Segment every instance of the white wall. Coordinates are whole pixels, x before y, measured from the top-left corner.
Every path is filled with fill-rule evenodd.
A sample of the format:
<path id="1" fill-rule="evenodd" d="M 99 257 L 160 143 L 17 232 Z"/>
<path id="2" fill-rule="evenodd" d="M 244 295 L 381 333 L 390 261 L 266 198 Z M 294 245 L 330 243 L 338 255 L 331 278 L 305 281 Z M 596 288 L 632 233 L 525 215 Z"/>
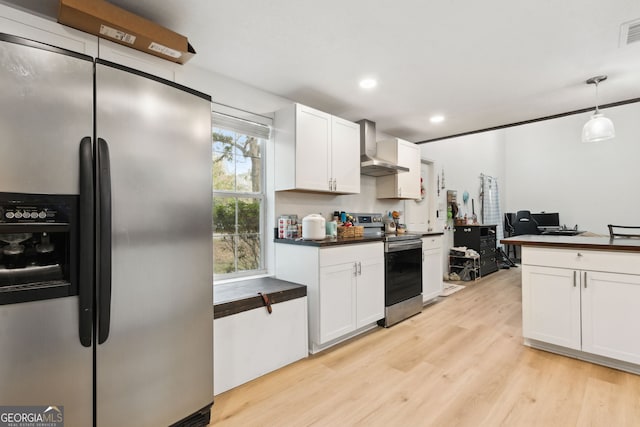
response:
<path id="1" fill-rule="evenodd" d="M 245 110 L 253 113 L 260 114 L 272 117 L 272 113 L 286 105 L 292 101 L 245 84 L 238 81 L 221 75 L 192 65 L 188 63 L 183 66 L 178 76 L 179 82 L 189 87 L 211 95 L 213 101 L 219 103 L 228 105 L 232 107 Z"/>
<path id="2" fill-rule="evenodd" d="M 453 245 L 453 232 L 446 222 L 446 190 L 456 190 L 458 203 L 462 213 L 472 214 L 471 198 L 475 200 L 475 211 L 480 221 L 480 174 L 489 175 L 498 179 L 501 203 L 505 198 L 505 170 L 504 166 L 505 140 L 503 131 L 493 131 L 454 138 L 428 143 L 421 145 L 421 157 L 433 160 L 437 172 L 441 178 L 444 170 L 444 178 L 445 188 L 441 189 L 436 204 L 440 215 L 435 229 L 444 230 L 443 253 L 443 271 L 448 273 L 447 256 L 449 250 Z M 466 208 L 463 202 L 462 195 L 465 190 L 469 193 L 469 200 Z"/>
<path id="3" fill-rule="evenodd" d="M 403 211 L 404 205 L 402 201 L 392 200 L 377 200 L 376 195 L 375 178 L 361 175 L 361 193 L 356 195 L 340 195 L 294 192 L 272 192 L 275 167 L 273 153 L 273 146 L 269 145 L 266 149 L 267 161 L 266 173 L 267 177 L 267 193 L 270 194 L 266 207 L 268 214 L 266 220 L 267 233 L 266 238 L 266 261 L 269 271 L 273 272 L 274 253 L 272 239 L 277 216 L 284 214 L 297 214 L 300 220 L 309 213 L 321 213 L 328 219 L 335 210 L 350 212 L 378 212 L 382 213 L 392 210 Z M 179 82 L 194 89 L 210 94 L 215 102 L 263 115 L 273 117 L 274 112 L 293 101 L 263 91 L 226 77 L 186 64 L 179 75 Z M 379 133 L 376 139 L 384 139 L 392 136 Z"/>
<path id="4" fill-rule="evenodd" d="M 475 200 L 475 211 L 480 221 L 480 175 L 483 174 L 492 176 L 498 179 L 501 201 L 505 199 L 504 166 L 504 131 L 494 131 L 448 139 L 424 144 L 421 145 L 421 156 L 435 161 L 436 172 L 440 175 L 442 188 L 442 174 L 444 170 L 444 178 L 445 188 L 441 190 L 438 199 L 439 221 L 442 227 L 446 218 L 446 190 L 456 190 L 458 204 L 463 215 L 472 213 L 472 206 L 471 199 Z M 469 193 L 469 200 L 467 206 L 464 205 L 462 197 L 465 190 Z"/>
<path id="5" fill-rule="evenodd" d="M 607 224 L 640 225 L 640 199 L 637 187 L 640 183 L 640 103 L 634 103 L 601 111 L 613 121 L 616 129 L 616 138 L 612 140 L 586 144 L 581 142 L 581 132 L 591 113 L 580 114 L 506 129 L 505 160 L 505 174 L 506 190 L 505 211 L 529 210 L 533 212 L 546 211 L 559 211 L 561 223 L 571 226 L 577 224 L 581 230 L 608 235 Z"/>
<path id="6" fill-rule="evenodd" d="M 178 75 L 179 83 L 192 88 L 211 95 L 213 102 L 273 118 L 273 112 L 292 102 L 286 98 L 280 97 L 226 77 L 191 65 L 187 63 Z M 265 267 L 269 273 L 273 273 L 275 262 L 275 254 L 272 229 L 275 224 L 274 179 L 275 163 L 273 141 L 269 142 L 264 151 L 266 162 L 265 170 L 267 199 L 265 205 L 266 216 L 265 221 L 266 234 L 265 243 Z"/>
<path id="7" fill-rule="evenodd" d="M 436 164 L 437 171 L 441 176 L 444 169 L 445 189 L 441 191 L 439 201 L 446 204 L 446 190 L 457 190 L 458 204 L 463 215 L 472 213 L 471 199 L 475 200 L 475 212 L 480 217 L 480 175 L 484 174 L 498 178 L 501 200 L 504 200 L 505 185 L 504 152 L 505 140 L 503 131 L 494 131 L 443 140 L 420 145 L 422 157 L 432 159 Z M 469 201 L 467 206 L 463 205 L 462 195 L 465 190 L 469 193 Z"/>

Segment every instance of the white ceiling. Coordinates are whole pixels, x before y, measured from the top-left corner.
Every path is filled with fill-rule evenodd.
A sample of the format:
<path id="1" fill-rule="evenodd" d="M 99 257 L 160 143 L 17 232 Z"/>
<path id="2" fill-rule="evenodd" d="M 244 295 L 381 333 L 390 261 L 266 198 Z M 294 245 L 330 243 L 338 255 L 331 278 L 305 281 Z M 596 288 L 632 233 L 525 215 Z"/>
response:
<path id="1" fill-rule="evenodd" d="M 596 90 L 584 80 L 604 73 L 610 78 L 600 85 L 600 105 L 640 97 L 640 42 L 620 47 L 620 24 L 640 18 L 640 0 L 562 0 L 519 1 L 509 0 L 463 1 L 403 0 L 396 1 L 328 0 L 317 2 L 306 0 L 253 0 L 231 1 L 197 0 L 111 0 L 116 4 L 187 36 L 197 52 L 191 63 L 264 90 L 352 120 L 365 118 L 375 121 L 379 131 L 416 142 L 573 111 L 594 106 Z M 44 13 L 56 13 L 58 0 L 11 0 Z M 369 92 L 358 87 L 358 80 L 367 76 L 376 77 L 379 86 Z M 441 124 L 431 124 L 428 118 L 438 112 L 448 118 Z"/>

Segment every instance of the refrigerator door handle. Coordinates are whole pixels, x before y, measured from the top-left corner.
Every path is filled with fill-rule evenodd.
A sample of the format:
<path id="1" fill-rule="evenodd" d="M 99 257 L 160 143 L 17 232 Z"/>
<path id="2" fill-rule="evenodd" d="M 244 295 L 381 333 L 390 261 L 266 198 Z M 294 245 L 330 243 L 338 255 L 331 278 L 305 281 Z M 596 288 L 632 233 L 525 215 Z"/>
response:
<path id="1" fill-rule="evenodd" d="M 79 225 L 79 284 L 78 288 L 79 302 L 79 335 L 80 343 L 85 347 L 90 347 L 92 343 L 93 316 L 94 280 L 94 219 L 94 187 L 92 141 L 91 137 L 84 137 L 81 141 L 79 150 L 80 162 Z"/>
<path id="2" fill-rule="evenodd" d="M 109 150 L 107 142 L 103 138 L 98 138 L 97 143 L 97 156 L 99 203 L 98 237 L 99 241 L 98 246 L 99 266 L 97 291 L 98 293 L 97 303 L 98 317 L 98 344 L 103 344 L 108 339 L 110 327 L 111 289 L 111 180 Z"/>

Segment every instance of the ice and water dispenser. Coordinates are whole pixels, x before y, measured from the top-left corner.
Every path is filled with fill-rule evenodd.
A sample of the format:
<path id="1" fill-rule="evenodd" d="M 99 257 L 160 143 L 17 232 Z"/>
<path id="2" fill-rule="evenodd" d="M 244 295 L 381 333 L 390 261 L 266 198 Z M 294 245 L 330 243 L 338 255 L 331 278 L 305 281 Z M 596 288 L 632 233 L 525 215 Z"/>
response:
<path id="1" fill-rule="evenodd" d="M 44 195 L 9 193 L 0 193 L 0 305 L 62 297 L 77 294 L 77 200 L 78 196 L 68 195 Z"/>

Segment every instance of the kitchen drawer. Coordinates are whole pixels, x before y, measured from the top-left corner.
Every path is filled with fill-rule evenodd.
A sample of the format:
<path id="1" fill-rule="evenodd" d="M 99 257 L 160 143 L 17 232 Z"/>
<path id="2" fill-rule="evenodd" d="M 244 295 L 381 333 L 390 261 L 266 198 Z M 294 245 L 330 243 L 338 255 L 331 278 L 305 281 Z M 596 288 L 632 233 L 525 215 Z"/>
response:
<path id="1" fill-rule="evenodd" d="M 585 270 L 619 273 L 634 274 L 640 274 L 640 253 L 619 252 L 615 252 L 578 249 L 561 249 L 523 246 L 522 251 L 522 256 L 523 264 Z"/>
<path id="2" fill-rule="evenodd" d="M 366 259 L 384 257 L 384 247 L 382 242 L 376 242 L 374 243 L 370 243 L 354 245 L 345 245 L 337 247 L 325 248 L 320 248 L 319 261 L 319 266 L 325 266 L 360 261 Z"/>
<path id="3" fill-rule="evenodd" d="M 434 249 L 442 248 L 442 236 L 427 236 L 422 238 L 422 248 L 423 250 Z"/>

